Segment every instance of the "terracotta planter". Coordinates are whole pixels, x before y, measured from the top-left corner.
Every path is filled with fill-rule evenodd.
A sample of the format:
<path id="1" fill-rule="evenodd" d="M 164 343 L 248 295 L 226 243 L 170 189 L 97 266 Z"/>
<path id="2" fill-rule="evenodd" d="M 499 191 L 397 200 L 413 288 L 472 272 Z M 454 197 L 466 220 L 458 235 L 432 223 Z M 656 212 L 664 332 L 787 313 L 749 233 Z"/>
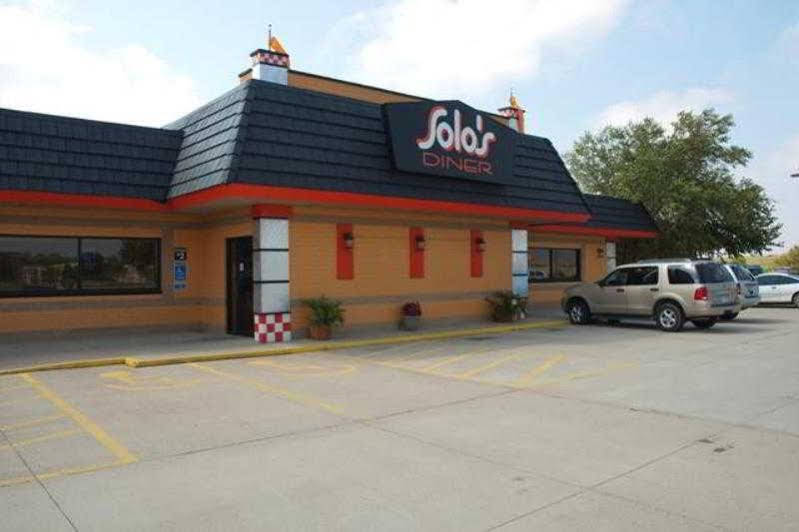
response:
<path id="1" fill-rule="evenodd" d="M 332 329 L 329 325 L 324 325 L 312 324 L 309 328 L 309 335 L 312 339 L 319 340 L 329 340 L 332 335 Z"/>
<path id="2" fill-rule="evenodd" d="M 403 316 L 401 320 L 399 325 L 400 329 L 410 331 L 414 331 L 419 329 L 420 325 L 420 316 Z"/>

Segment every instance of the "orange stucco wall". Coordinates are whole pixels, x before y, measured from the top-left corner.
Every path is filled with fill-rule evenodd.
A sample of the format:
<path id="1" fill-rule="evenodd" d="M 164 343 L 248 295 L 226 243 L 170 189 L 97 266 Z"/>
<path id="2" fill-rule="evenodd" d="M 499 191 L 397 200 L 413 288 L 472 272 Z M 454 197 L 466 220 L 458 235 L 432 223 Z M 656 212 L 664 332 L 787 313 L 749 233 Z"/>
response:
<path id="1" fill-rule="evenodd" d="M 497 221 L 424 215 L 409 213 L 384 213 L 354 210 L 340 210 L 306 207 L 296 209 L 290 227 L 290 268 L 293 320 L 300 329 L 307 323 L 307 313 L 302 304 L 302 299 L 324 295 L 343 301 L 346 311 L 347 326 L 393 322 L 399 319 L 402 303 L 417 300 L 421 302 L 425 319 L 457 317 L 484 317 L 488 309 L 484 299 L 491 291 L 510 289 L 510 229 Z M 353 224 L 354 244 L 354 280 L 336 280 L 336 222 Z M 409 227 L 423 227 L 426 239 L 425 262 L 425 277 L 418 279 L 409 277 Z M 472 228 L 483 229 L 486 242 L 483 277 L 470 276 L 470 232 Z"/>

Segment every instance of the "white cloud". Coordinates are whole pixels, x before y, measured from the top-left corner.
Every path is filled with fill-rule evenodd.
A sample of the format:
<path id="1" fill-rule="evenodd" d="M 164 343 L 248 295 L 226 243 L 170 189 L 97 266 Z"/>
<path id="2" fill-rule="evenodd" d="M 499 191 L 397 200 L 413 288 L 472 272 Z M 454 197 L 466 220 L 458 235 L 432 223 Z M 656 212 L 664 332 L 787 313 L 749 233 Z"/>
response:
<path id="1" fill-rule="evenodd" d="M 674 121 L 679 112 L 685 110 L 700 111 L 705 108 L 712 107 L 732 102 L 734 98 L 732 94 L 724 89 L 692 88 L 680 91 L 660 91 L 644 99 L 625 101 L 610 105 L 601 112 L 593 121 L 592 125 L 595 130 L 608 125 L 625 126 L 628 122 L 650 117 L 663 124 L 667 125 Z"/>
<path id="2" fill-rule="evenodd" d="M 345 78 L 402 91 L 438 97 L 472 95 L 500 86 L 506 87 L 538 74 L 546 48 L 562 50 L 581 45 L 606 33 L 618 19 L 626 4 L 626 0 L 564 0 L 557 2 L 549 0 L 511 0 L 500 2 L 487 2 L 483 0 L 400 0 L 389 5 L 360 12 L 335 25 L 335 35 L 328 34 L 328 41 L 337 54 L 346 54 Z"/>
<path id="3" fill-rule="evenodd" d="M 168 64 L 141 45 L 130 43 L 115 49 L 93 50 L 84 44 L 83 38 L 92 29 L 70 22 L 68 10 L 62 6 L 38 3 L 26 4 L 0 4 L 0 107 L 12 108 L 153 126 L 160 126 L 197 107 L 201 102 L 192 79 L 178 73 Z"/>

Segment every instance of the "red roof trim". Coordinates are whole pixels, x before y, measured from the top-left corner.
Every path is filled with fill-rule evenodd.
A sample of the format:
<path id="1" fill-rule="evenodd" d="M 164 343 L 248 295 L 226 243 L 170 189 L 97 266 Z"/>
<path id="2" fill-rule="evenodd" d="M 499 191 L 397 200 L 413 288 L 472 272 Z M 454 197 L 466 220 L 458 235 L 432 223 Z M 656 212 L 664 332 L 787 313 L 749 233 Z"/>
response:
<path id="1" fill-rule="evenodd" d="M 497 216 L 520 219 L 544 219 L 563 222 L 585 223 L 591 216 L 586 214 L 464 203 L 354 193 L 243 184 L 225 184 L 206 189 L 172 199 L 167 203 L 171 208 L 178 210 L 204 204 L 223 199 L 236 198 L 261 201 L 338 204 L 342 205 L 376 207 L 403 210 L 421 210 L 473 215 Z"/>
<path id="2" fill-rule="evenodd" d="M 626 229 L 577 226 L 565 225 L 540 225 L 538 226 L 532 225 L 528 228 L 533 232 L 575 234 L 591 235 L 602 236 L 610 238 L 657 238 L 660 234 L 655 231 L 649 231 Z"/>
<path id="3" fill-rule="evenodd" d="M 137 198 L 129 198 L 113 196 L 95 196 L 32 191 L 8 190 L 0 190 L 0 202 L 7 203 L 42 203 L 54 205 L 95 207 L 112 208 L 145 211 L 165 212 L 169 210 L 168 205 L 157 201 Z"/>

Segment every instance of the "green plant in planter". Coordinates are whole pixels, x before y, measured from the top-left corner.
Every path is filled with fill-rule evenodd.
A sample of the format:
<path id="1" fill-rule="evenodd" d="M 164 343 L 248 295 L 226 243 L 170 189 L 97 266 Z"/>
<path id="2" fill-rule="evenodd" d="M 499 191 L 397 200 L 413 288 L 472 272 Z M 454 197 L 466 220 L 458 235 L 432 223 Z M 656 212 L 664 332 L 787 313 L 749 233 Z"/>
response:
<path id="1" fill-rule="evenodd" d="M 510 322 L 526 317 L 527 305 L 528 303 L 527 298 L 517 295 L 510 291 L 497 291 L 485 300 L 491 305 L 491 313 L 493 321 L 502 322 Z"/>
<path id="2" fill-rule="evenodd" d="M 317 298 L 306 299 L 302 302 L 311 309 L 310 323 L 310 336 L 315 339 L 330 339 L 333 327 L 341 325 L 344 320 L 344 310 L 340 301 L 330 299 L 324 296 Z"/>

